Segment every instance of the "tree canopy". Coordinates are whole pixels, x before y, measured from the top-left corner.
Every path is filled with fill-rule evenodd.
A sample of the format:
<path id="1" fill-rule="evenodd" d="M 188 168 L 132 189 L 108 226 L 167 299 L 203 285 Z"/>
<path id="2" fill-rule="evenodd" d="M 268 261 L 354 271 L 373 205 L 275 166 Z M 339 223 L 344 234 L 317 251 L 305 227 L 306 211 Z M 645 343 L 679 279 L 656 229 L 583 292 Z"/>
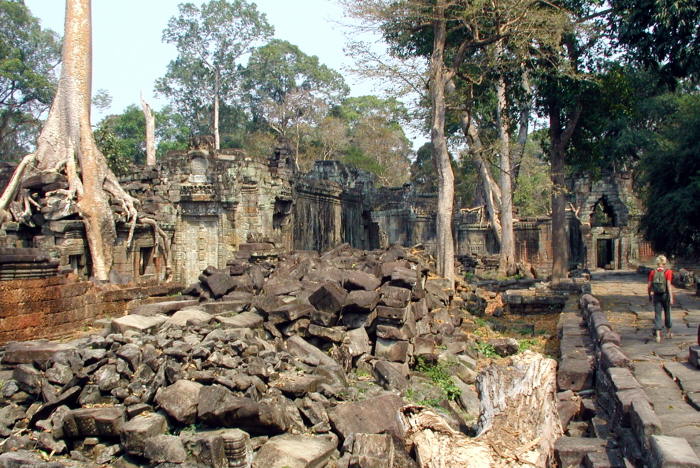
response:
<path id="1" fill-rule="evenodd" d="M 35 141 L 41 127 L 41 116 L 48 110 L 55 92 L 57 78 L 54 70 L 60 61 L 60 38 L 55 32 L 41 28 L 40 23 L 21 1 L 1 0 L 0 5 L 0 91 L 0 153 L 3 160 L 19 159 L 29 152 Z"/>

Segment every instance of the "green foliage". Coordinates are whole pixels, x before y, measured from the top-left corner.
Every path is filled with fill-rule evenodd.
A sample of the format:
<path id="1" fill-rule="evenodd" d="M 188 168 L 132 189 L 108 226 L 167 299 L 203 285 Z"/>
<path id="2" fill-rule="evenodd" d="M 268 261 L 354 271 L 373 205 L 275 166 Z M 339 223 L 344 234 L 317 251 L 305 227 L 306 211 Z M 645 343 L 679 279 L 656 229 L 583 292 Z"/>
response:
<path id="1" fill-rule="evenodd" d="M 0 156 L 4 160 L 16 160 L 29 152 L 41 128 L 40 116 L 49 108 L 53 98 L 56 83 L 55 68 L 60 60 L 60 40 L 56 33 L 41 28 L 39 21 L 33 16 L 23 2 L 4 0 L 0 0 L 0 89 Z"/>
<path id="2" fill-rule="evenodd" d="M 317 56 L 310 56 L 301 51 L 298 47 L 286 41 L 274 39 L 265 45 L 253 50 L 247 65 L 242 71 L 242 86 L 247 94 L 246 98 L 249 102 L 253 115 L 258 115 L 262 108 L 262 103 L 268 100 L 278 103 L 282 103 L 290 92 L 297 90 L 303 90 L 311 92 L 329 106 L 338 105 L 348 93 L 349 89 L 341 74 L 321 63 Z"/>
<path id="3" fill-rule="evenodd" d="M 118 138 L 108 126 L 99 126 L 93 133 L 98 149 L 102 152 L 106 159 L 109 167 L 117 177 L 125 175 L 129 173 L 131 160 L 128 155 L 124 154 Z"/>
<path id="4" fill-rule="evenodd" d="M 521 339 L 523 340 L 519 340 L 518 344 L 519 352 L 522 352 L 531 349 L 538 344 L 538 343 L 536 339 Z"/>
<path id="5" fill-rule="evenodd" d="M 513 195 L 513 203 L 520 217 L 547 216 L 551 210 L 551 180 L 549 174 L 549 165 L 543 160 L 544 156 L 538 143 L 538 138 L 535 136 L 528 139 L 521 163 L 516 186 Z"/>
<path id="6" fill-rule="evenodd" d="M 438 176 L 432 156 L 432 144 L 428 142 L 419 148 L 410 169 L 411 178 L 411 182 L 422 191 L 426 193 L 437 193 Z M 453 172 L 455 180 L 455 198 L 457 206 L 464 207 L 472 206 L 474 202 L 474 196 L 478 182 L 478 176 L 474 165 L 470 159 L 462 158 L 458 161 L 451 159 Z"/>
<path id="7" fill-rule="evenodd" d="M 461 392 L 452 379 L 448 364 L 444 363 L 440 363 L 432 364 L 419 357 L 415 369 L 417 371 L 423 373 L 435 383 L 440 388 L 441 388 L 446 398 L 450 400 L 454 400 L 460 396 Z"/>
<path id="8" fill-rule="evenodd" d="M 641 220 L 641 226 L 646 238 L 650 241 L 654 250 L 670 254 L 691 256 L 700 254 L 700 156 L 700 93 L 695 93 L 666 95 L 658 98 L 666 106 L 670 106 L 670 110 L 660 122 L 654 134 L 654 140 L 646 149 L 641 165 L 646 211 Z"/>
<path id="9" fill-rule="evenodd" d="M 199 7 L 191 3 L 179 4 L 179 16 L 171 18 L 163 34 L 163 41 L 175 45 L 178 51 L 178 57 L 169 63 L 166 75 L 156 81 L 156 91 L 170 98 L 174 108 L 197 133 L 210 126 L 213 103 L 216 99 L 223 104 L 231 105 L 240 81 L 240 69 L 239 62 L 243 56 L 251 51 L 254 44 L 272 35 L 273 29 L 267 22 L 265 15 L 259 12 L 255 4 L 240 0 L 210 0 Z"/>
<path id="10" fill-rule="evenodd" d="M 613 11 L 610 17 L 610 26 L 615 38 L 623 45 L 627 47 L 631 57 L 648 68 L 659 72 L 668 79 L 690 76 L 696 79 L 700 78 L 700 38 L 697 33 L 700 26 L 700 4 L 694 0 L 611 0 L 609 3 Z"/>
<path id="11" fill-rule="evenodd" d="M 145 160 L 145 118 L 141 109 L 134 105 L 129 105 L 122 114 L 107 116 L 98 124 L 96 132 L 99 132 L 98 146 L 105 155 L 111 154 L 113 160 L 122 160 L 139 164 L 143 164 Z"/>
<path id="12" fill-rule="evenodd" d="M 477 351 L 482 355 L 487 358 L 495 358 L 499 357 L 498 353 L 495 350 L 494 346 L 487 342 L 477 341 L 475 347 L 476 351 Z"/>

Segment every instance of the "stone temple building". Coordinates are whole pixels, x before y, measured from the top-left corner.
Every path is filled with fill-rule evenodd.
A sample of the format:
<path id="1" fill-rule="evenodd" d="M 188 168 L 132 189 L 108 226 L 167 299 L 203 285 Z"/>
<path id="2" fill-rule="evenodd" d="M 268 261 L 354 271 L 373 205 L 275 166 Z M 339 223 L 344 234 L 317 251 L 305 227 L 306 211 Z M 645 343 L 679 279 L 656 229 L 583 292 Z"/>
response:
<path id="1" fill-rule="evenodd" d="M 408 246 L 422 243 L 431 252 L 435 246 L 435 219 L 437 194 L 417 192 L 410 184 L 394 188 L 376 187 L 373 175 L 334 161 L 318 161 L 309 173 L 297 174 L 288 149 L 280 145 L 269 158 L 252 157 L 239 150 L 220 150 L 197 149 L 186 152 L 171 152 L 152 167 L 145 167 L 122 179 L 123 187 L 142 202 L 141 210 L 155 218 L 172 244 L 167 263 L 150 226 L 138 223 L 129 243 L 130 225 L 118 222 L 118 238 L 115 246 L 114 279 L 122 282 L 173 279 L 186 284 L 194 282 L 206 266 L 224 267 L 227 261 L 239 255 L 264 257 L 292 249 L 323 251 L 345 242 L 359 248 L 374 249 L 397 243 Z M 653 255 L 637 234 L 639 208 L 628 177 L 609 175 L 598 181 L 581 179 L 572 184 L 571 208 L 568 212 L 571 268 L 627 268 L 642 256 Z M 40 277 L 48 272 L 73 271 L 86 278 L 91 272 L 82 222 L 76 219 L 75 209 L 46 209 L 32 218 L 34 228 L 9 222 L 0 232 L 0 279 Z M 482 211 L 456 208 L 454 219 L 456 254 L 462 260 L 492 257 L 498 253 L 498 246 Z M 517 260 L 532 265 L 546 275 L 551 263 L 551 223 L 549 217 L 519 219 L 515 226 Z M 37 197 L 51 197 L 50 190 L 61 186 L 61 180 L 41 187 L 28 186 L 28 190 L 41 190 Z M 0 171 L 0 184 L 10 175 Z"/>

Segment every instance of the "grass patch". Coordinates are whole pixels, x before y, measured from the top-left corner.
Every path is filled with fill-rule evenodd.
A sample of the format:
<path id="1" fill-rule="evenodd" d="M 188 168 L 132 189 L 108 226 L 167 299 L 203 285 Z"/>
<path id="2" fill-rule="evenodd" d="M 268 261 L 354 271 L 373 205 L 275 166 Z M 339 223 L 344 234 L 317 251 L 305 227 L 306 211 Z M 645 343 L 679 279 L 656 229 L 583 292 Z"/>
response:
<path id="1" fill-rule="evenodd" d="M 487 358 L 495 358 L 500 357 L 492 344 L 485 342 L 477 342 L 475 346 L 476 351 L 477 351 L 482 355 Z"/>
<path id="2" fill-rule="evenodd" d="M 461 390 L 453 382 L 448 364 L 443 363 L 431 364 L 419 357 L 415 370 L 424 374 L 437 386 L 441 389 L 445 396 L 449 400 L 455 400 L 460 396 Z"/>

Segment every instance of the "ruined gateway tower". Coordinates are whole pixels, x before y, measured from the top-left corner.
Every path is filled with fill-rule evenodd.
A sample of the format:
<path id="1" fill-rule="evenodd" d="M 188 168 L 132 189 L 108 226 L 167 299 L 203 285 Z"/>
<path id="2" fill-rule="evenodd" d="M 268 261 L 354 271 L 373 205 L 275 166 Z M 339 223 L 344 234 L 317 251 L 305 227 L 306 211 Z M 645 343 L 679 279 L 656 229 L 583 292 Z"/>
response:
<path id="1" fill-rule="evenodd" d="M 397 243 L 408 246 L 421 243 L 430 251 L 434 251 L 437 194 L 418 193 L 412 185 L 390 188 L 378 188 L 372 174 L 332 161 L 317 161 L 310 173 L 296 174 L 289 148 L 282 144 L 267 158 L 253 157 L 239 150 L 214 151 L 205 146 L 185 152 L 171 152 L 154 166 L 141 169 L 121 179 L 123 187 L 142 202 L 142 210 L 156 218 L 172 242 L 171 259 L 173 279 L 185 284 L 193 283 L 206 266 L 223 267 L 240 252 L 265 256 L 293 249 L 323 251 L 344 242 L 361 249 L 374 249 Z M 652 253 L 636 234 L 638 215 L 629 180 L 609 175 L 596 182 L 581 179 L 572 184 L 572 210 L 569 214 L 571 265 L 589 268 L 625 268 L 639 258 Z M 0 263 L 0 279 L 40 277 L 58 271 L 72 271 L 83 277 L 89 277 L 90 267 L 82 223 L 71 210 L 46 210 L 33 218 L 34 227 L 9 222 L 0 233 L 0 245 L 5 255 L 23 247 L 23 255 L 36 256 L 33 262 Z M 127 247 L 129 225 L 119 224 L 112 279 L 125 282 L 162 281 L 166 276 L 164 259 L 156 253 L 153 234 L 150 226 L 137 226 L 132 243 Z M 487 223 L 478 211 L 457 209 L 454 219 L 457 258 L 493 256 L 498 253 L 498 247 Z M 550 218 L 520 219 L 515 226 L 517 260 L 532 264 L 546 274 L 551 264 Z M 32 190 L 51 190 L 50 184 L 46 188 L 26 187 Z M 0 183 L 5 183 L 6 173 L 0 172 Z"/>

